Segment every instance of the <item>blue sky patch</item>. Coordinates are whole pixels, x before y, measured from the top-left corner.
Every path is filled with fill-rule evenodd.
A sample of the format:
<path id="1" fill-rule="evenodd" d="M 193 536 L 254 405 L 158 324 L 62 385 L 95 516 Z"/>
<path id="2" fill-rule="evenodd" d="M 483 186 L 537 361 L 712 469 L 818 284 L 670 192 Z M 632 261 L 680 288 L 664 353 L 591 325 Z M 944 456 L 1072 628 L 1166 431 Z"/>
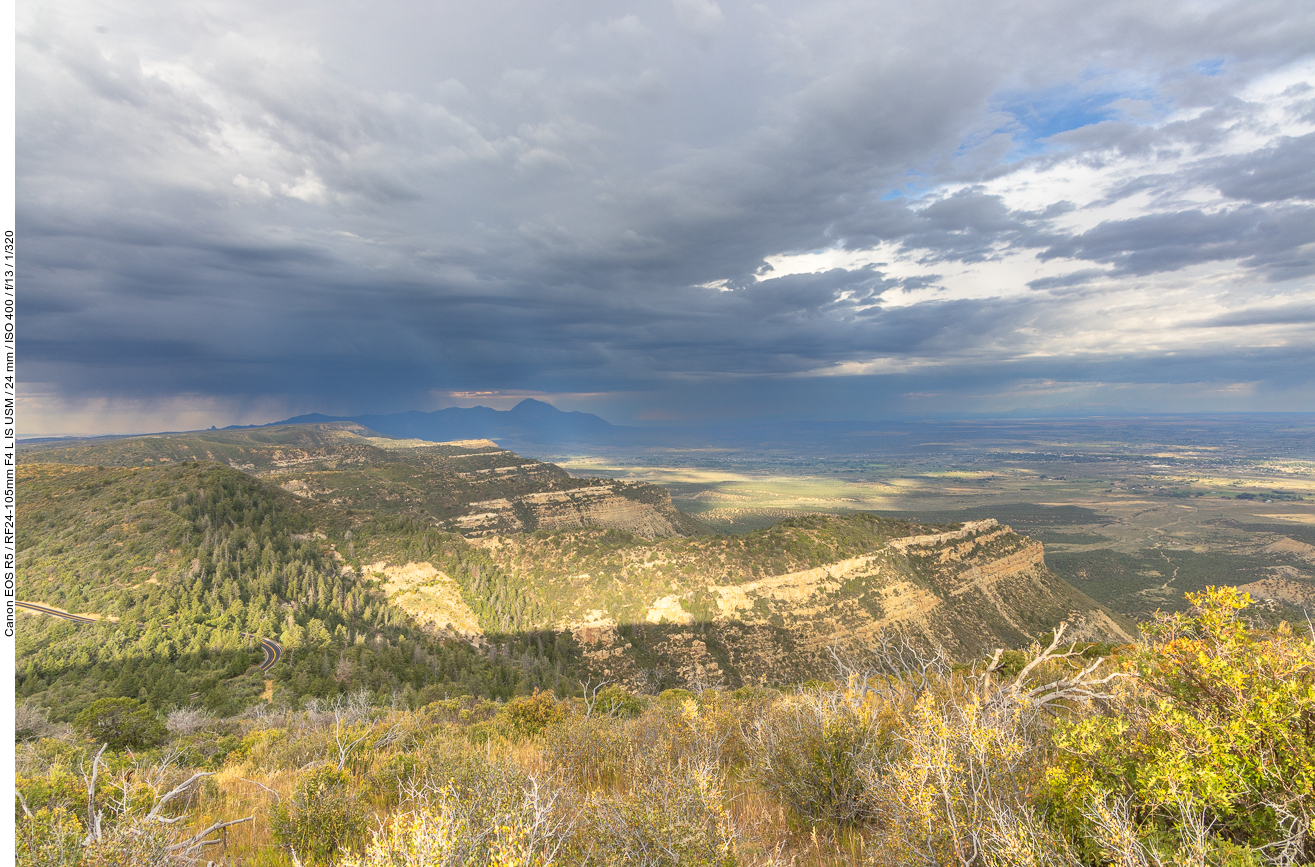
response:
<path id="1" fill-rule="evenodd" d="M 1150 90 L 1085 92 L 1069 83 L 1039 91 L 1006 93 L 999 97 L 992 108 L 1012 116 L 1013 122 L 993 132 L 1011 134 L 1015 146 L 1010 158 L 1016 159 L 1044 151 L 1046 147 L 1045 140 L 1054 135 L 1120 117 L 1120 111 L 1113 104 L 1122 99 L 1154 100 L 1154 95 Z"/>

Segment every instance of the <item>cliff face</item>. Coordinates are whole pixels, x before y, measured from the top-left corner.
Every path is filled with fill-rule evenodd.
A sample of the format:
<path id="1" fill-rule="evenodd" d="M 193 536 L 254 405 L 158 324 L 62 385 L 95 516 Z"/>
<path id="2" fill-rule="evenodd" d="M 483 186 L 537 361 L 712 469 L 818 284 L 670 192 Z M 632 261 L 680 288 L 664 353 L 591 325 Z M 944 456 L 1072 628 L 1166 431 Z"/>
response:
<path id="1" fill-rule="evenodd" d="M 515 589 L 513 603 L 538 613 L 529 628 L 572 633 L 591 675 L 646 689 L 703 684 L 788 683 L 832 675 L 832 650 L 861 653 L 892 633 L 904 636 L 925 649 L 940 647 L 957 659 L 981 658 L 997 647 L 1020 647 L 1068 620 L 1077 639 L 1130 641 L 1125 625 L 1046 568 L 1042 545 L 991 519 L 945 528 L 929 528 L 869 515 L 812 516 L 746 537 L 644 539 L 585 530 L 551 534 L 492 535 L 472 540 Z M 627 508 L 623 498 L 600 487 L 589 499 L 538 498 L 539 520 L 588 520 L 589 509 Z M 396 601 L 434 624 L 453 616 L 413 590 Z M 513 502 L 481 520 L 520 520 Z"/>
<path id="2" fill-rule="evenodd" d="M 694 521 L 681 513 L 672 505 L 669 492 L 652 486 L 618 482 L 564 491 L 547 491 L 472 503 L 468 513 L 451 521 L 452 529 L 470 537 L 479 537 L 539 530 L 556 530 L 585 527 L 618 529 L 647 539 L 685 535 L 699 529 Z"/>
<path id="3" fill-rule="evenodd" d="M 385 437 L 348 420 L 248 429 L 124 438 L 110 442 L 86 441 L 25 446 L 24 458 L 54 463 L 148 466 L 197 460 L 219 462 L 251 475 L 259 476 L 304 499 L 346 508 L 402 514 L 472 538 L 545 529 L 593 527 L 623 530 L 648 539 L 709 532 L 705 526 L 675 509 L 667 491 L 654 485 L 575 478 L 556 465 L 522 457 L 486 439 L 435 442 Z"/>
<path id="4" fill-rule="evenodd" d="M 1019 647 L 1064 621 L 1078 622 L 1081 637 L 1130 641 L 1130 634 L 1096 604 L 1046 569 L 1041 545 L 992 520 L 968 523 L 956 531 L 892 539 L 878 551 L 817 567 L 741 583 L 709 584 L 658 597 L 649 604 L 643 624 L 624 626 L 593 610 L 590 622 L 569 623 L 599 675 L 618 678 L 637 686 L 665 673 L 672 682 L 789 682 L 828 674 L 831 648 L 854 652 L 873 646 L 879 634 L 894 631 L 926 647 L 941 646 L 955 658 L 978 657 L 996 647 Z M 708 618 L 694 615 L 700 600 L 711 600 Z"/>

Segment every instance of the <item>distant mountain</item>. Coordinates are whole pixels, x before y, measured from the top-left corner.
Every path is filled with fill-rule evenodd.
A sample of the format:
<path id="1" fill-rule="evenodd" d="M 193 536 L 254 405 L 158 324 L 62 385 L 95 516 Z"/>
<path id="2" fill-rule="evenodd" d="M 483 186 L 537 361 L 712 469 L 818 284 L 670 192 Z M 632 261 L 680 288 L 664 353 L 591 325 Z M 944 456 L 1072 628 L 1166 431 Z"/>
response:
<path id="1" fill-rule="evenodd" d="M 616 426 L 595 415 L 576 411 L 566 412 L 541 401 L 526 398 L 510 410 L 502 411 L 482 406 L 466 408 L 456 407 L 429 412 L 414 411 L 382 415 L 328 416 L 317 413 L 299 416 L 275 423 L 279 425 L 349 421 L 389 436 L 440 442 L 482 438 L 537 443 L 605 442 L 624 435 L 629 429 Z"/>

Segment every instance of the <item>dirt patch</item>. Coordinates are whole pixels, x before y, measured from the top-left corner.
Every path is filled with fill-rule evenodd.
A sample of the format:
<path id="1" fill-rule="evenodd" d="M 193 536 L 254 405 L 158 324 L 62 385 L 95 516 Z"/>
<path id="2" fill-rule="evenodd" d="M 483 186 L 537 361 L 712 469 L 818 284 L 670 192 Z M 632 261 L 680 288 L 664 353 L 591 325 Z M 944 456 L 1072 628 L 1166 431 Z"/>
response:
<path id="1" fill-rule="evenodd" d="M 1300 579 L 1294 580 L 1287 574 L 1281 574 L 1239 586 L 1237 589 L 1259 599 L 1269 599 L 1303 608 L 1311 607 L 1315 602 L 1315 588 L 1308 582 Z"/>
<path id="2" fill-rule="evenodd" d="M 656 600 L 646 613 L 646 622 L 657 624 L 664 622 L 686 625 L 693 622 L 693 616 L 688 612 L 684 610 L 680 603 L 681 597 L 676 595 L 672 595 Z"/>
<path id="3" fill-rule="evenodd" d="M 1315 546 L 1286 537 L 1283 537 L 1261 549 L 1263 553 L 1289 554 L 1311 562 L 1315 562 Z"/>
<path id="4" fill-rule="evenodd" d="M 364 573 L 383 576 L 385 582 L 384 589 L 389 598 L 422 625 L 434 631 L 455 635 L 467 640 L 475 640 L 483 635 L 477 616 L 462 598 L 460 589 L 453 579 L 430 564 L 410 562 L 400 566 L 391 566 L 384 561 L 364 567 Z"/>

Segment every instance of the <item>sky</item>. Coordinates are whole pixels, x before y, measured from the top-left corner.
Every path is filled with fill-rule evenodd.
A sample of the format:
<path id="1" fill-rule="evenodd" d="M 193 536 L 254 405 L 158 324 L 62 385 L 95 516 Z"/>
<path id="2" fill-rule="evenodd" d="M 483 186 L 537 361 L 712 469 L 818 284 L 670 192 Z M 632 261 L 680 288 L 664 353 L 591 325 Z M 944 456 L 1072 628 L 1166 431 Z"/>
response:
<path id="1" fill-rule="evenodd" d="M 300 413 L 362 414 L 483 404 L 503 409 L 528 396 L 630 425 L 760 418 L 855 420 L 934 415 L 1315 410 L 1315 5 L 1306 0 L 1179 1 L 1059 0 L 533 2 L 18 0 L 16 109 L 20 410 L 24 435 L 123 433 L 269 422 Z"/>

